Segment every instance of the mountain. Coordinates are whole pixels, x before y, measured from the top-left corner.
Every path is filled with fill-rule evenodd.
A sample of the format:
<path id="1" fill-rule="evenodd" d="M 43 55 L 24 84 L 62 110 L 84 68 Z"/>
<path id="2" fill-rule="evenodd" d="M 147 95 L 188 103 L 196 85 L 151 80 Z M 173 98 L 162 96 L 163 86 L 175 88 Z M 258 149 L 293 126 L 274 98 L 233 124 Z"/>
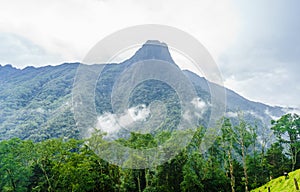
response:
<path id="1" fill-rule="evenodd" d="M 158 41 L 151 40 L 146 42 L 132 57 L 119 64 L 93 65 L 88 66 L 78 63 L 65 63 L 57 66 L 33 67 L 27 67 L 23 69 L 17 69 L 10 65 L 0 66 L 0 141 L 14 137 L 18 137 L 22 139 L 31 139 L 37 141 L 55 137 L 81 137 L 73 115 L 72 96 L 73 83 L 77 70 L 78 66 L 84 66 L 91 69 L 99 66 L 103 68 L 101 75 L 98 80 L 95 91 L 95 102 L 97 115 L 101 117 L 108 114 L 112 114 L 111 94 L 114 86 L 121 74 L 135 63 L 146 60 L 153 59 L 164 61 L 169 63 L 175 66 L 179 69 L 172 58 L 167 45 Z M 160 126 L 161 129 L 171 129 L 179 123 L 180 111 L 180 100 L 173 89 L 167 84 L 159 81 L 151 80 L 137 86 L 129 99 L 128 105 L 132 109 L 142 108 L 141 111 L 150 106 L 151 101 L 159 101 L 166 104 L 166 120 Z M 263 104 L 264 103 L 253 102 L 242 97 L 232 90 L 226 89 L 227 103 L 226 116 L 235 120 L 239 111 L 243 111 L 245 119 L 256 124 L 260 127 L 270 124 L 270 120 L 275 117 L 279 117 L 285 113 L 285 109 L 280 107 L 274 107 Z M 185 70 L 183 73 L 192 83 L 196 91 L 198 96 L 205 104 L 209 104 L 211 99 L 210 91 L 210 87 L 214 87 L 221 90 L 223 87 L 208 81 L 204 78 L 190 71 Z M 210 108 L 202 114 L 202 118 L 199 123 L 207 126 L 210 110 Z"/>
<path id="2" fill-rule="evenodd" d="M 127 63 L 135 63 L 135 62 L 147 60 L 152 59 L 156 59 L 165 61 L 170 63 L 175 64 L 175 63 L 169 51 L 167 44 L 164 43 L 157 40 L 149 40 L 144 44 L 142 46 L 131 58 L 124 62 Z"/>

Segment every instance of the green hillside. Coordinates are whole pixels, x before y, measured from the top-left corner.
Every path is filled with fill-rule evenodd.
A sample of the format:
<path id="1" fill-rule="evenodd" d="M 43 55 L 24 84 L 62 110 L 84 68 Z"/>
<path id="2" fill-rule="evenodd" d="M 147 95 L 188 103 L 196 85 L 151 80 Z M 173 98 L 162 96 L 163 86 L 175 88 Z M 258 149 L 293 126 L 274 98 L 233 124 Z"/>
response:
<path id="1" fill-rule="evenodd" d="M 285 176 L 282 176 L 272 180 L 266 184 L 254 190 L 251 191 L 254 192 L 261 192 L 268 191 L 268 187 L 270 187 L 270 191 L 273 192 L 292 192 L 297 191 L 295 186 L 294 179 L 295 177 L 299 185 L 300 183 L 300 169 L 297 170 L 289 173 L 289 178 L 285 179 Z M 300 191 L 299 189 L 298 191 Z"/>
<path id="2" fill-rule="evenodd" d="M 57 66 L 33 67 L 27 67 L 23 69 L 19 69 L 15 68 L 11 65 L 0 66 L 0 141 L 17 137 L 24 140 L 42 141 L 46 139 L 55 138 L 80 138 L 81 132 L 76 124 L 74 116 L 74 104 L 72 99 L 73 93 L 74 80 L 79 63 L 66 63 Z M 257 126 L 259 136 L 262 132 L 262 128 L 265 124 L 269 125 L 273 115 L 279 117 L 285 114 L 282 107 L 274 107 L 259 103 L 250 101 L 244 98 L 233 91 L 221 86 L 208 81 L 204 78 L 190 71 L 182 71 L 195 88 L 196 93 L 195 97 L 199 97 L 207 106 L 197 123 L 207 128 L 210 117 L 218 118 L 210 115 L 212 107 L 210 90 L 213 89 L 220 93 L 226 90 L 226 111 L 228 115 L 232 120 L 234 125 L 237 125 L 238 121 L 236 117 L 239 111 L 243 111 L 245 120 L 251 124 Z M 97 117 L 107 113 L 113 113 L 113 108 L 111 100 L 112 92 L 115 85 L 122 76 L 123 72 L 136 62 L 141 61 L 155 59 L 175 64 L 166 46 L 158 46 L 146 43 L 130 58 L 118 64 L 113 64 L 105 65 L 97 82 L 95 89 L 94 101 Z M 159 101 L 165 104 L 166 110 L 165 120 L 157 127 L 161 130 L 173 130 L 179 123 L 181 111 L 179 98 L 175 90 L 163 82 L 148 79 L 134 87 L 128 99 L 128 107 L 133 108 L 139 106 L 149 107 L 153 101 Z M 225 103 L 217 103 L 213 106 L 218 108 Z M 166 74 L 159 70 L 162 76 L 172 76 L 172 74 Z M 192 95 L 187 93 L 184 98 Z M 128 81 L 132 76 L 128 75 Z"/>

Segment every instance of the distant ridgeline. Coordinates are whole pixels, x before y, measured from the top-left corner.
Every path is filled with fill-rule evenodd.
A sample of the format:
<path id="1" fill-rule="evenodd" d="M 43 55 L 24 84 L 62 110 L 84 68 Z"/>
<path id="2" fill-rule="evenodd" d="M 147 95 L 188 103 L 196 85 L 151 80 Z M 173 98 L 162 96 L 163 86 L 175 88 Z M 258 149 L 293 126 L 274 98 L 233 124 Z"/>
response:
<path id="1" fill-rule="evenodd" d="M 58 137 L 77 138 L 80 136 L 76 126 L 72 110 L 72 91 L 74 79 L 79 63 L 65 63 L 57 66 L 36 67 L 27 67 L 23 69 L 16 69 L 10 65 L 0 66 L 0 140 L 16 137 L 23 139 L 30 139 L 36 141 L 40 141 L 45 139 Z M 113 86 L 122 72 L 132 64 L 141 60 L 154 59 L 162 60 L 172 64 L 176 65 L 170 54 L 168 47 L 164 44 L 154 44 L 147 42 L 129 59 L 119 64 L 107 64 L 97 83 L 95 97 L 96 110 L 99 116 L 112 112 L 111 97 Z M 171 130 L 179 123 L 181 114 L 180 107 L 180 102 L 176 93 L 168 84 L 155 80 L 150 80 L 138 85 L 131 94 L 129 101 L 129 107 L 135 107 L 144 105 L 147 107 L 153 101 L 162 101 L 166 106 L 167 115 L 164 122 L 160 125 L 163 130 Z M 269 125 L 272 117 L 279 117 L 285 113 L 284 109 L 279 107 L 273 107 L 260 103 L 250 101 L 240 96 L 232 90 L 226 89 L 227 107 L 225 116 L 232 118 L 234 123 L 237 117 L 237 113 L 242 111 L 246 121 L 261 127 L 265 125 Z M 202 102 L 209 106 L 211 96 L 209 91 L 212 86 L 220 88 L 220 86 L 210 82 L 190 71 L 184 71 L 184 73 L 193 84 L 198 95 Z M 204 113 L 198 124 L 206 126 L 210 113 L 209 107 Z"/>

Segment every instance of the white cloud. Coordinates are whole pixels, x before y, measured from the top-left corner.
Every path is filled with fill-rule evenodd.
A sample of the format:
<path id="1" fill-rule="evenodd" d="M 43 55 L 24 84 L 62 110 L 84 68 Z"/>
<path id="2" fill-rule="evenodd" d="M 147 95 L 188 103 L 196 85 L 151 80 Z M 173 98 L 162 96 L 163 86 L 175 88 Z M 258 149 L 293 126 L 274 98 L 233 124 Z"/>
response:
<path id="1" fill-rule="evenodd" d="M 297 114 L 300 115 L 300 109 L 298 108 L 286 108 L 284 109 L 283 109 L 285 113 Z"/>
<path id="2" fill-rule="evenodd" d="M 218 61 L 225 80 L 225 85 L 246 97 L 252 100 L 259 101 L 267 104 L 296 107 L 300 107 L 299 93 L 300 89 L 299 62 L 300 56 L 299 52 L 300 48 L 300 39 L 299 37 L 300 23 L 298 15 L 299 13 L 298 9 L 300 2 L 292 0 L 282 1 L 276 1 L 268 0 L 264 1 L 256 0 L 251 1 L 236 1 L 236 5 L 239 11 L 240 23 L 240 29 L 239 36 L 233 44 L 221 56 Z"/>
<path id="3" fill-rule="evenodd" d="M 186 119 L 190 120 L 191 118 L 189 113 L 193 113 L 193 117 L 194 115 L 198 118 L 202 118 L 204 113 L 205 113 L 209 106 L 209 104 L 208 104 L 200 98 L 194 98 L 191 102 L 192 106 L 193 104 L 193 108 L 191 108 L 189 112 L 187 112 L 182 116 Z"/>
<path id="4" fill-rule="evenodd" d="M 244 115 L 248 114 L 253 116 L 258 119 L 263 120 L 263 117 L 259 115 L 254 111 L 249 110 L 247 111 L 242 111 L 242 113 L 238 112 L 230 112 L 232 111 L 226 112 L 225 116 L 229 118 L 236 118 L 240 115 Z"/>
<path id="5" fill-rule="evenodd" d="M 109 113 L 104 113 L 104 114 L 98 117 L 97 119 L 97 123 L 96 128 L 101 130 L 102 131 L 106 133 L 112 133 L 117 131 L 121 128 L 117 121 L 116 115 Z"/>
<path id="6" fill-rule="evenodd" d="M 133 121 L 146 121 L 147 117 L 148 119 L 150 115 L 150 111 L 149 107 L 145 107 L 147 106 L 143 104 L 144 105 L 139 105 L 135 107 L 129 108 L 128 111 L 129 115 L 132 117 Z"/>
<path id="7" fill-rule="evenodd" d="M 207 106 L 207 104 L 200 98 L 195 98 L 190 102 L 199 110 L 206 110 Z"/>
<path id="8" fill-rule="evenodd" d="M 273 120 L 277 120 L 281 118 L 278 116 L 273 115 L 269 110 L 270 109 L 266 108 L 265 113 L 266 115 L 270 116 Z"/>
<path id="9" fill-rule="evenodd" d="M 123 114 L 118 115 L 110 113 L 107 112 L 97 118 L 97 121 L 96 128 L 101 130 L 104 132 L 108 133 L 108 134 L 117 132 L 118 131 L 122 128 L 127 128 L 137 121 L 145 121 L 150 117 L 151 113 L 149 107 L 145 107 L 147 106 L 143 104 L 128 109 L 127 111 L 122 113 Z"/>
<path id="10" fill-rule="evenodd" d="M 151 1 L 117 0 L 107 0 L 103 1 L 95 0 L 67 0 L 63 1 L 57 0 L 50 1 L 42 0 L 32 0 L 24 1 L 10 0 L 10 1 L 0 1 L 0 32 L 14 33 L 28 39 L 28 40 L 44 49 L 47 53 L 61 56 L 61 62 L 70 61 L 80 61 L 94 44 L 107 35 L 120 29 L 130 26 L 141 24 L 153 23 L 170 25 L 186 31 L 198 38 L 216 57 L 235 39 L 238 24 L 238 20 L 234 11 L 230 0 L 218 1 L 191 0 L 188 2 L 169 0 L 162 1 L 156 0 Z M 40 65 L 44 65 L 41 61 Z"/>
<path id="11" fill-rule="evenodd" d="M 231 68 L 234 72 L 225 79 L 224 84 L 227 87 L 235 91 L 243 96 L 252 100 L 262 102 L 274 106 L 274 105 L 295 107 L 300 106 L 299 95 L 299 90 L 300 86 L 297 79 L 299 79 L 298 75 L 295 75 L 296 72 L 290 70 L 297 70 L 279 66 L 274 62 L 269 63 L 273 63 L 274 67 L 270 66 L 269 69 L 264 70 L 258 69 L 254 70 L 257 67 L 248 65 L 250 70 L 243 70 L 242 67 L 237 67 L 237 70 L 233 65 Z M 247 66 L 247 64 L 239 64 L 243 66 Z"/>
<path id="12" fill-rule="evenodd" d="M 226 112 L 226 115 L 225 116 L 230 118 L 234 118 L 238 117 L 238 113 L 234 112 Z"/>
<path id="13" fill-rule="evenodd" d="M 5 32 L 9 34 L 15 34 L 28 40 L 30 44 L 43 52 L 30 52 L 23 49 L 13 55 L 5 55 L 5 58 L 0 58 L 0 64 L 10 63 L 18 67 L 23 67 L 28 64 L 38 66 L 73 61 L 81 61 L 87 52 L 102 38 L 120 29 L 135 25 L 152 23 L 170 25 L 186 31 L 195 37 L 207 48 L 219 65 L 225 81 L 225 85 L 252 100 L 259 101 L 273 105 L 296 106 L 300 107 L 299 94 L 300 89 L 299 78 L 299 24 L 298 10 L 299 2 L 293 1 L 293 3 L 264 1 L 256 0 L 252 1 L 216 0 L 190 0 L 185 2 L 177 0 L 66 0 L 54 0 L 50 1 L 42 0 L 28 0 L 24 1 L 12 0 L 1 0 L 0 5 L 0 32 Z M 10 48 L 8 45 L 0 48 L 4 50 Z M 33 53 L 35 57 L 28 57 Z M 268 8 L 272 3 L 272 9 Z"/>
<path id="14" fill-rule="evenodd" d="M 34 44 L 21 36 L 9 33 L 1 33 L 0 31 L 0 60 L 1 64 L 5 65 L 6 64 L 12 64 L 21 68 L 28 66 L 28 64 L 33 65 L 40 65 L 38 64 L 42 63 L 45 65 L 51 64 L 51 63 L 60 61 L 59 55 L 55 55 L 48 53 L 43 49 L 37 45 Z"/>

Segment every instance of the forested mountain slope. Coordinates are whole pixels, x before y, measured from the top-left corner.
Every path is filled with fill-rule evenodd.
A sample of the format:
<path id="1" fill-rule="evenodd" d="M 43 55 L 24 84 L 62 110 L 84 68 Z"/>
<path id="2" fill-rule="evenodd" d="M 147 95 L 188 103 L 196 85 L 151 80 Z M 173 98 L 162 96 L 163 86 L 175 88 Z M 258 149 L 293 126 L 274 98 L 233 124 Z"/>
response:
<path id="1" fill-rule="evenodd" d="M 9 65 L 0 66 L 0 141 L 14 137 L 18 137 L 22 139 L 30 139 L 38 141 L 45 139 L 56 137 L 72 137 L 76 138 L 79 136 L 75 124 L 72 108 L 72 91 L 74 79 L 79 63 L 66 63 L 56 66 L 36 67 L 27 67 L 23 69 L 17 69 Z M 107 64 L 97 84 L 95 102 L 98 115 L 111 111 L 110 98 L 112 88 L 122 71 L 134 63 L 140 60 L 153 59 L 163 60 L 175 65 L 166 45 L 158 46 L 146 43 L 129 59 L 119 64 Z M 283 108 L 277 107 L 273 107 L 260 103 L 250 101 L 231 90 L 226 89 L 227 103 L 226 116 L 235 119 L 239 111 L 243 111 L 245 119 L 250 122 L 255 123 L 261 127 L 265 124 L 268 125 L 272 117 L 279 117 L 285 113 Z M 179 108 L 171 103 L 177 100 L 170 88 L 167 88 L 165 84 L 160 84 L 156 82 L 148 82 L 138 88 L 131 100 L 131 105 L 134 106 L 144 103 L 148 103 L 152 100 L 161 100 L 169 103 L 168 113 L 169 121 L 165 123 L 163 128 L 168 129 L 176 124 L 176 119 L 179 114 Z M 184 71 L 184 73 L 193 84 L 199 97 L 208 104 L 211 98 L 209 87 L 223 88 L 218 85 L 212 83 L 190 71 Z M 208 109 L 201 122 L 205 127 L 210 112 Z M 173 101 L 169 100 L 174 96 Z"/>

